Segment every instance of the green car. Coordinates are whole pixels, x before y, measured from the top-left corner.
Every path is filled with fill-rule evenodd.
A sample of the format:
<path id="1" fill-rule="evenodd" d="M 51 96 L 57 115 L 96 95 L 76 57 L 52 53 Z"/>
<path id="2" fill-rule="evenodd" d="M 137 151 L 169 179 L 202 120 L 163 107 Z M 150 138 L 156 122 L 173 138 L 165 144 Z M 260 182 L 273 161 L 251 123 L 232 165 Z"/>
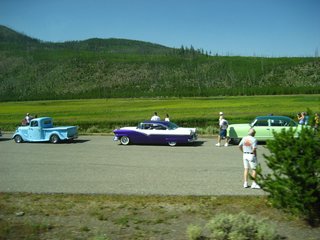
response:
<path id="1" fill-rule="evenodd" d="M 259 141 L 265 141 L 269 139 L 273 139 L 273 132 L 279 132 L 283 129 L 289 129 L 290 127 L 298 129 L 298 131 L 302 129 L 302 125 L 300 125 L 290 118 L 285 116 L 259 116 L 254 119 L 250 124 L 233 124 L 229 125 L 228 132 L 228 136 L 231 142 L 229 143 L 238 144 L 243 137 L 248 135 L 249 128 L 254 128 L 256 132 L 255 138 Z"/>

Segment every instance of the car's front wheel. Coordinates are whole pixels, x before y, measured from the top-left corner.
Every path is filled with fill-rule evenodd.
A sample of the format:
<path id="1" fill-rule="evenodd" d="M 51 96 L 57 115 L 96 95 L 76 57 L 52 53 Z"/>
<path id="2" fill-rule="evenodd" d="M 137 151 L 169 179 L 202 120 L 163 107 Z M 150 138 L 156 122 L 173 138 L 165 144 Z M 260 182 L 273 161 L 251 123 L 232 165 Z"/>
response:
<path id="1" fill-rule="evenodd" d="M 20 135 L 16 135 L 14 138 L 14 141 L 17 143 L 22 143 L 23 141 L 22 137 Z"/>
<path id="2" fill-rule="evenodd" d="M 129 137 L 125 136 L 122 136 L 120 139 L 120 143 L 123 145 L 128 145 L 130 141 Z"/>
<path id="3" fill-rule="evenodd" d="M 54 144 L 58 143 L 60 140 L 59 136 L 55 134 L 53 134 L 50 138 L 50 142 Z"/>
<path id="4" fill-rule="evenodd" d="M 176 146 L 176 142 L 175 141 L 172 141 L 168 142 L 169 146 Z"/>

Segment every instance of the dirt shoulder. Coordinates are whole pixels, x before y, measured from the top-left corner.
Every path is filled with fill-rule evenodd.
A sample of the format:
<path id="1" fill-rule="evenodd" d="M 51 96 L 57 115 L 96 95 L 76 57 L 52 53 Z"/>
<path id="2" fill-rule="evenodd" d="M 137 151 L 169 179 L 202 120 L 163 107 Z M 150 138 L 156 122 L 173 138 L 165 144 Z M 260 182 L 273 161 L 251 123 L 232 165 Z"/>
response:
<path id="1" fill-rule="evenodd" d="M 221 196 L 217 197 L 185 196 L 140 196 L 108 195 L 40 194 L 18 193 L 0 193 L 0 239 L 132 239 L 187 239 L 187 228 L 190 224 L 204 226 L 211 218 L 220 213 L 236 214 L 244 211 L 258 219 L 262 218 L 273 224 L 280 235 L 286 239 L 320 239 L 320 228 L 309 228 L 303 221 L 299 220 L 270 207 L 267 203 L 265 196 Z"/>

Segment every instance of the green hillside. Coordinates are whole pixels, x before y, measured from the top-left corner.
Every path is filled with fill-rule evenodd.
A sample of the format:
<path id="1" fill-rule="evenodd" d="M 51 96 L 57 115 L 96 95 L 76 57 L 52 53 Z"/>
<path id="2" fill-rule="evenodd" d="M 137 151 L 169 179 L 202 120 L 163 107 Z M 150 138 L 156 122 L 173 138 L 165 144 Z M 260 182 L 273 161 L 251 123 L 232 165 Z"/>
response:
<path id="1" fill-rule="evenodd" d="M 156 44 L 139 41 L 120 39 L 99 39 L 95 38 L 82 41 L 75 41 L 59 43 L 44 42 L 16 32 L 4 26 L 0 26 L 0 101 L 56 99 L 130 97 L 181 97 L 233 95 L 290 94 L 305 93 L 320 93 L 320 58 L 278 58 L 244 57 L 210 56 L 202 50 L 195 50 L 192 46 L 175 49 Z"/>

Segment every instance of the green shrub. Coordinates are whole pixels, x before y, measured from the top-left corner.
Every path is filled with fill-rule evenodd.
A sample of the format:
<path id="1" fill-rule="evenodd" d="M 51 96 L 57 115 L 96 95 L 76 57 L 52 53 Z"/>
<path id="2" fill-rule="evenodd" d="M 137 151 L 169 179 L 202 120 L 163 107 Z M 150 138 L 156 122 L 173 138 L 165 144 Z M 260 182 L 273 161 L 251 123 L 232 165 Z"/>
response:
<path id="1" fill-rule="evenodd" d="M 217 127 L 212 126 L 208 126 L 206 127 L 197 127 L 197 130 L 198 134 L 203 135 L 208 135 L 217 134 L 219 130 L 218 129 Z"/>
<path id="2" fill-rule="evenodd" d="M 234 239 L 238 240 L 247 239 L 253 239 L 257 240 L 261 239 L 266 240 L 280 239 L 280 236 L 276 233 L 274 229 L 263 220 L 257 220 L 252 216 L 243 212 L 237 215 L 225 214 L 218 215 L 214 218 L 207 224 L 207 228 L 208 228 L 211 234 L 211 239 L 223 240 L 224 239 Z"/>
<path id="3" fill-rule="evenodd" d="M 201 231 L 200 227 L 190 225 L 187 232 L 189 239 L 203 239 L 226 240 L 243 240 L 247 239 L 254 240 L 274 240 L 281 239 L 280 235 L 277 234 L 273 226 L 269 224 L 264 220 L 257 220 L 252 216 L 243 212 L 237 215 L 227 214 L 220 214 L 216 216 L 207 223 L 204 230 Z M 208 232 L 208 236 L 198 236 L 202 232 Z"/>
<path id="4" fill-rule="evenodd" d="M 201 239 L 201 235 L 202 231 L 201 227 L 196 225 L 189 225 L 187 229 L 187 236 L 189 240 L 197 240 Z"/>
<path id="5" fill-rule="evenodd" d="M 320 220 L 320 145 L 319 136 L 315 135 L 312 128 L 304 127 L 295 139 L 295 131 L 291 129 L 287 131 L 284 130 L 279 133 L 274 133 L 274 140 L 267 142 L 267 147 L 270 151 L 271 155 L 265 156 L 267 165 L 271 169 L 271 173 L 263 173 L 261 169 L 258 170 L 258 181 L 264 191 L 270 193 L 269 198 L 270 202 L 276 207 L 283 209 L 291 213 L 299 216 L 303 218 L 312 226 L 318 225 Z"/>
<path id="6" fill-rule="evenodd" d="M 90 133 L 88 134 L 93 133 L 99 133 L 100 131 L 100 129 L 96 126 L 93 126 L 89 127 L 86 131 L 86 133 Z"/>

